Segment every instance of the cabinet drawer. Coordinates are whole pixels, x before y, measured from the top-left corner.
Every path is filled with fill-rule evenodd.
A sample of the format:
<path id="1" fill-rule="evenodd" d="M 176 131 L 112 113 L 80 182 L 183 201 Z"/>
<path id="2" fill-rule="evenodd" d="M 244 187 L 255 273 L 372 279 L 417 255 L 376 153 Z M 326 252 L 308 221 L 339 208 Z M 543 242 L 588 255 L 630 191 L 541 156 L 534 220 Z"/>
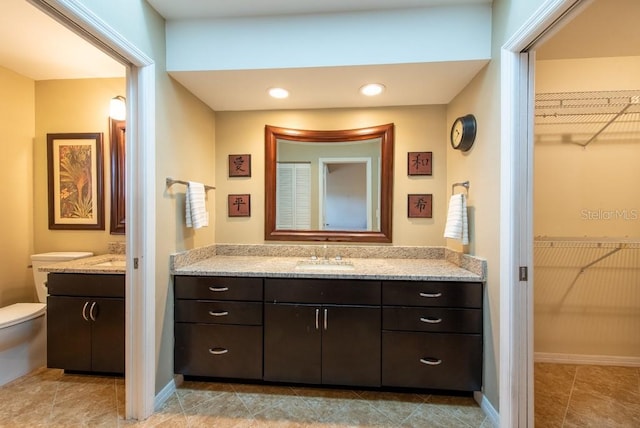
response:
<path id="1" fill-rule="evenodd" d="M 175 322 L 181 322 L 196 323 L 227 324 L 262 325 L 262 303 L 254 302 L 216 301 L 194 300 L 176 300 L 175 313 Z"/>
<path id="2" fill-rule="evenodd" d="M 339 304 L 379 305 L 381 301 L 381 281 L 322 279 L 283 279 L 267 278 L 265 282 L 265 302 L 279 303 L 284 302 L 288 303 Z"/>
<path id="3" fill-rule="evenodd" d="M 175 276 L 175 297 L 179 299 L 200 299 L 225 300 L 262 301 L 263 295 L 262 278 L 246 278 L 224 277 L 196 276 Z"/>
<path id="4" fill-rule="evenodd" d="M 218 325 L 175 323 L 175 372 L 183 375 L 253 379 L 262 379 L 262 327 L 255 326 Z"/>
<path id="5" fill-rule="evenodd" d="M 77 296 L 86 297 L 117 297 L 124 298 L 125 290 L 125 274 L 90 274 L 68 273 L 49 273 L 47 277 L 47 286 L 49 295 Z"/>
<path id="6" fill-rule="evenodd" d="M 429 307 L 401 307 L 391 306 L 389 307 L 383 307 L 383 330 L 390 330 L 418 331 L 439 332 L 462 333 L 471 333 L 482 334 L 482 309 L 460 309 Z"/>
<path id="7" fill-rule="evenodd" d="M 482 308 L 482 283 L 478 283 L 431 281 L 427 282 L 397 281 L 392 282 L 384 281 L 382 287 L 382 297 L 384 305 L 417 306 L 457 307 L 472 308 Z"/>
<path id="8" fill-rule="evenodd" d="M 482 335 L 400 332 L 382 331 L 382 382 L 383 386 L 472 391 L 480 390 L 482 378 Z"/>

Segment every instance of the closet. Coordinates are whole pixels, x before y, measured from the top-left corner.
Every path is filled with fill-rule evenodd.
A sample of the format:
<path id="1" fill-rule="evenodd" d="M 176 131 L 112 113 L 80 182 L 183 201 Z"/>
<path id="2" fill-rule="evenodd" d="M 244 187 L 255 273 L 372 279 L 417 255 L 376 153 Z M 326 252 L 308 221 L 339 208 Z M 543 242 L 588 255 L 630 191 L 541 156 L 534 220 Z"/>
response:
<path id="1" fill-rule="evenodd" d="M 550 93 L 538 93 L 535 98 L 534 261 L 534 348 L 536 361 L 601 364 L 638 364 L 640 358 L 640 224 L 640 90 L 617 90 Z"/>

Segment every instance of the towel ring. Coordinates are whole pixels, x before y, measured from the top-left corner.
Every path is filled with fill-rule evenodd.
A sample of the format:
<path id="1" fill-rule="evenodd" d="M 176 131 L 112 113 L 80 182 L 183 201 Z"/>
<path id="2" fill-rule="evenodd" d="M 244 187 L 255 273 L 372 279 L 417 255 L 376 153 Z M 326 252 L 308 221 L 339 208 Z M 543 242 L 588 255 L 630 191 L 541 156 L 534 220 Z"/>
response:
<path id="1" fill-rule="evenodd" d="M 452 196 L 455 192 L 455 188 L 459 186 L 464 188 L 466 193 L 468 195 L 470 184 L 470 183 L 467 179 L 467 181 L 455 183 L 452 184 Z"/>

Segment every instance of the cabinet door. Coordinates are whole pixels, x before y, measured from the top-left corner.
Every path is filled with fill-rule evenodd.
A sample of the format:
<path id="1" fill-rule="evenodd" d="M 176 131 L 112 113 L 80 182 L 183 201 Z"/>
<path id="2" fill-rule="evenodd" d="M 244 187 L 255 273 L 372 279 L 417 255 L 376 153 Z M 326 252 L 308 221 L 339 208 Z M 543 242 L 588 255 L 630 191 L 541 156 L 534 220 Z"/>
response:
<path id="1" fill-rule="evenodd" d="M 319 384 L 321 380 L 321 353 L 320 306 L 314 305 L 280 304 L 266 303 L 264 310 L 264 379 L 268 381 L 275 381 Z"/>
<path id="2" fill-rule="evenodd" d="M 89 299 L 78 297 L 48 296 L 47 301 L 47 367 L 79 371 L 91 371 L 91 323 L 88 317 L 88 308 L 90 304 Z"/>
<path id="3" fill-rule="evenodd" d="M 91 323 L 92 329 L 91 351 L 92 370 L 96 372 L 115 373 L 124 374 L 125 318 L 125 310 L 124 299 L 114 298 L 95 298 L 91 300 L 91 306 L 95 302 L 93 309 L 89 308 L 89 317 L 94 321 Z"/>
<path id="4" fill-rule="evenodd" d="M 322 309 L 321 317 L 322 339 L 322 384 L 370 386 L 380 386 L 381 366 L 381 310 L 377 307 L 324 305 Z"/>

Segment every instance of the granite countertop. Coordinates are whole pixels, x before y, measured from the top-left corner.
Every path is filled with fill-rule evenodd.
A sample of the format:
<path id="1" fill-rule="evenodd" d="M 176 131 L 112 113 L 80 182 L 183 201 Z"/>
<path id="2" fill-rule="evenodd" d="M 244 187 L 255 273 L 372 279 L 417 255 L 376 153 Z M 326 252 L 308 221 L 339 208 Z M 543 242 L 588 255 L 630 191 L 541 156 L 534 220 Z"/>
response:
<path id="1" fill-rule="evenodd" d="M 465 269 L 446 259 L 432 259 L 418 258 L 414 259 L 374 258 L 347 258 L 338 262 L 331 259 L 327 262 L 300 257 L 294 257 L 214 255 L 187 265 L 172 268 L 173 275 L 218 276 L 235 276 L 297 278 L 311 278 L 401 280 L 456 281 L 484 281 L 484 269 L 479 273 Z"/>
<path id="2" fill-rule="evenodd" d="M 101 255 L 68 261 L 53 263 L 39 268 L 39 271 L 61 273 L 80 273 L 103 274 L 124 274 L 126 270 L 126 256 L 123 254 L 105 254 Z"/>
<path id="3" fill-rule="evenodd" d="M 292 257 L 287 249 L 279 251 L 284 255 L 262 254 L 263 250 L 256 250 L 252 247 L 233 249 L 217 246 L 204 251 L 198 250 L 173 255 L 171 261 L 171 274 L 176 275 L 219 276 L 241 276 L 283 278 L 330 278 L 426 281 L 484 281 L 486 277 L 486 262 L 481 259 L 452 252 L 446 249 L 431 249 L 418 257 L 394 258 L 392 254 L 384 254 L 388 257 L 355 256 L 337 260 L 331 257 L 326 261 L 321 257 L 314 261 L 311 257 Z M 399 249 L 402 255 L 408 255 L 406 249 Z M 349 252 L 342 250 L 343 255 Z"/>

